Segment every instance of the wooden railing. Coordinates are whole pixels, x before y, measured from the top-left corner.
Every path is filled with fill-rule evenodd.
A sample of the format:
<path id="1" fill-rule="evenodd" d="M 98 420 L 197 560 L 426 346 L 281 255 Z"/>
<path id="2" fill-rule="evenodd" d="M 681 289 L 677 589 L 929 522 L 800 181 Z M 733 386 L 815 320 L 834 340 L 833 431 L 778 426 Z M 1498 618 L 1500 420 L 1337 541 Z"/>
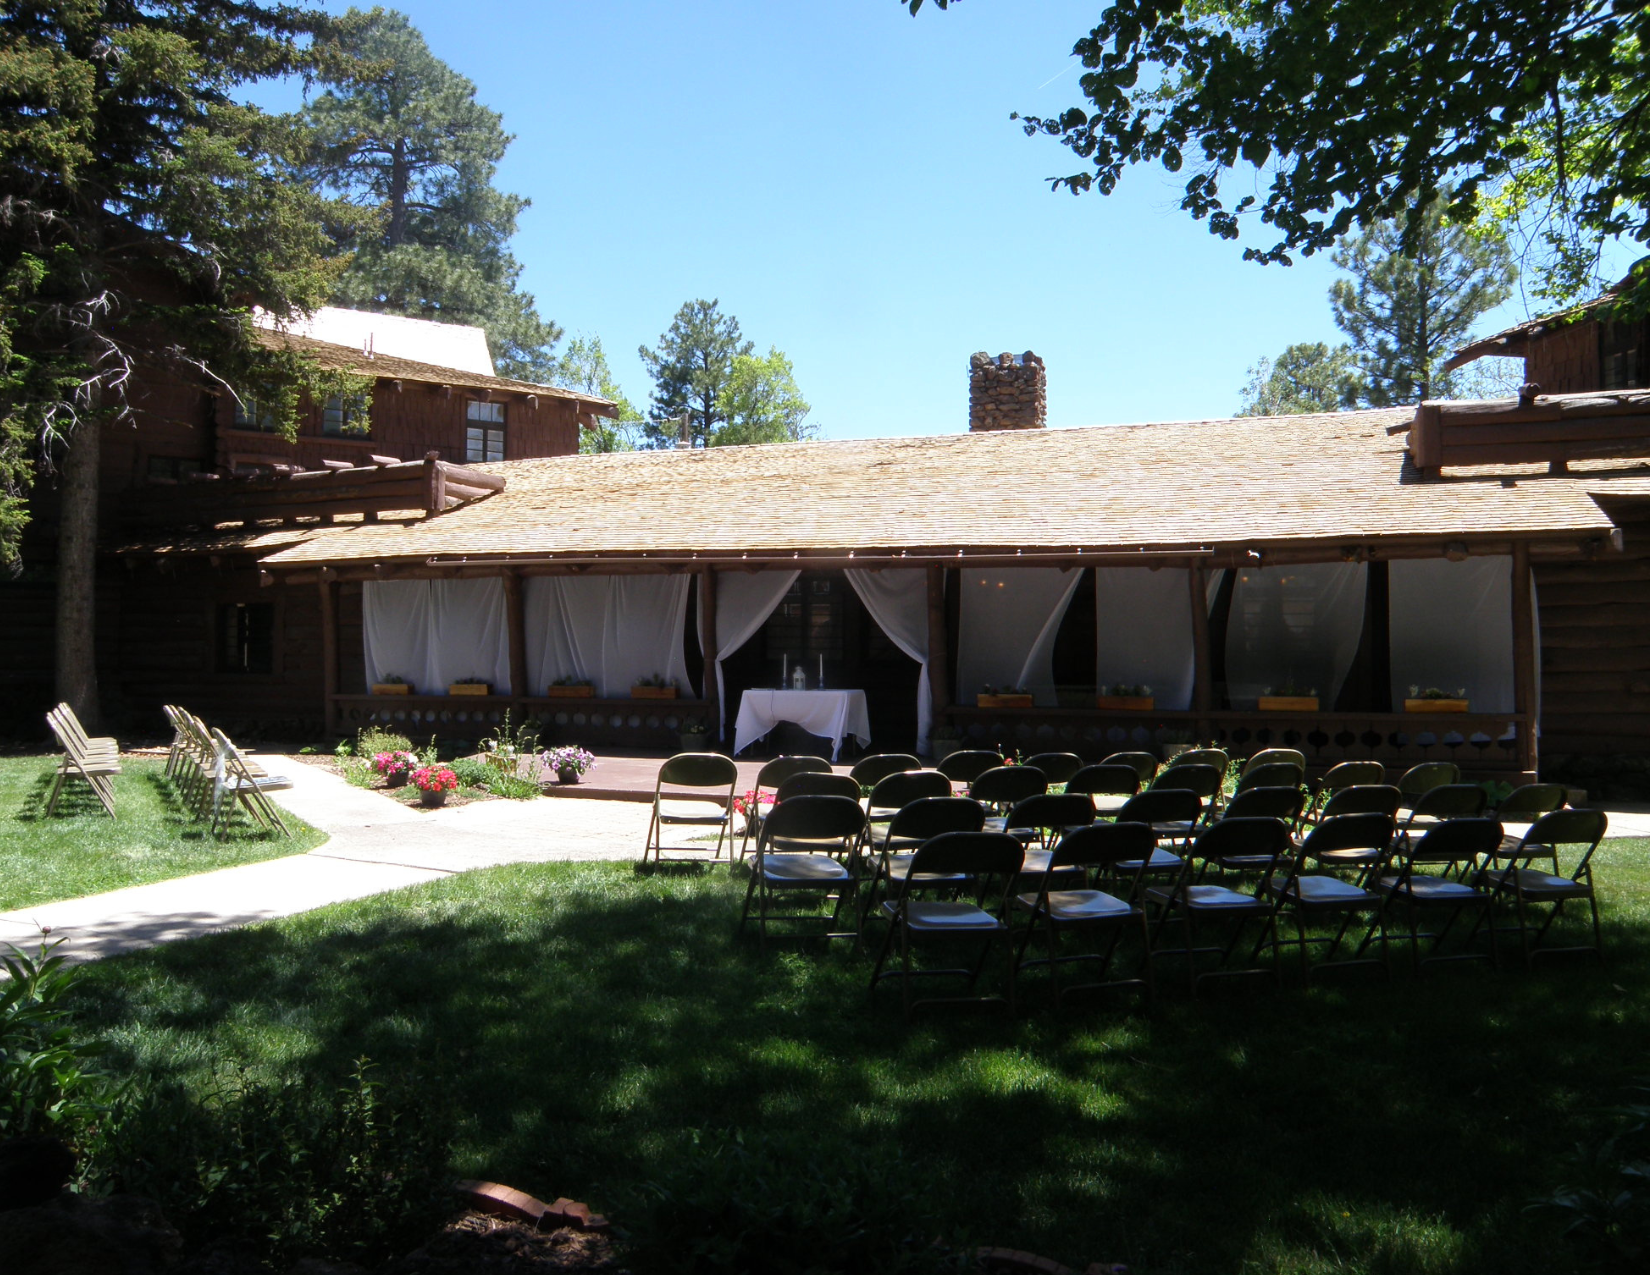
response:
<path id="1" fill-rule="evenodd" d="M 584 745 L 675 749 L 684 719 L 705 719 L 708 708 L 703 701 L 690 700 L 517 697 L 504 695 L 478 696 L 337 694 L 330 698 L 332 730 L 350 734 L 367 725 L 380 725 L 417 738 L 423 735 L 485 735 L 500 726 L 507 710 L 513 723 L 534 722 L 545 745 L 575 743 Z"/>
<path id="2" fill-rule="evenodd" d="M 1304 752 L 1314 773 L 1345 760 L 1372 759 L 1403 767 L 1434 760 L 1455 761 L 1467 774 L 1514 775 L 1522 769 L 1518 735 L 1529 727 L 1525 714 L 1272 712 L 1228 710 L 1206 712 L 1115 712 L 1065 708 L 989 709 L 956 706 L 944 714 L 974 743 L 1014 747 L 1022 752 L 1054 750 L 1087 754 L 1138 749 L 1161 752 L 1163 746 L 1183 742 L 1212 742 L 1243 758 L 1265 747 L 1291 747 Z"/>

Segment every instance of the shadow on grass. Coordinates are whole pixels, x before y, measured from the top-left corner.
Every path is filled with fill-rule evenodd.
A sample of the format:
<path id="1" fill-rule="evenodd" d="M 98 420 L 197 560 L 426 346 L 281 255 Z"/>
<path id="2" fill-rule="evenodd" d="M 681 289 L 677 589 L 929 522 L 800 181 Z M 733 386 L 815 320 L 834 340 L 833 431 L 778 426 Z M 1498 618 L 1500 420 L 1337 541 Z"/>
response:
<path id="1" fill-rule="evenodd" d="M 1033 984 L 1022 1017 L 936 1014 L 905 1028 L 894 989 L 868 997 L 869 960 L 843 952 L 764 955 L 734 935 L 743 882 L 706 870 L 637 872 L 621 864 L 503 868 L 95 967 L 84 991 L 108 1037 L 142 1073 L 196 1079 L 225 1052 L 271 1072 L 337 1079 L 363 1054 L 459 1106 L 458 1170 L 623 1211 L 637 1205 L 640 1183 L 671 1180 L 703 1130 L 753 1130 L 800 1156 L 918 1165 L 923 1234 L 1025 1247 L 1070 1261 L 1124 1260 L 1142 1270 L 1531 1271 L 1553 1269 L 1552 1240 L 1519 1209 L 1554 1183 L 1552 1163 L 1646 1063 L 1650 942 L 1632 925 L 1611 926 L 1611 969 L 1557 963 L 1534 974 L 1463 969 L 1393 982 L 1163 1001 L 1152 1015 L 1049 1011 Z"/>

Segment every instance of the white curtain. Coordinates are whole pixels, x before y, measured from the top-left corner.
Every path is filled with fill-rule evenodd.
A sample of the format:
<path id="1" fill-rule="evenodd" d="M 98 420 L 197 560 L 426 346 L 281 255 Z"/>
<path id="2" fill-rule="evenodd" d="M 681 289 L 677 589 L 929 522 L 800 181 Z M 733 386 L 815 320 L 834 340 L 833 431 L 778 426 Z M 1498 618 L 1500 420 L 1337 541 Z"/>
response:
<path id="1" fill-rule="evenodd" d="M 781 602 L 801 572 L 793 571 L 752 572 L 734 571 L 716 572 L 715 674 L 720 715 L 719 734 L 725 727 L 727 708 L 722 662 L 740 649 L 766 621 Z"/>
<path id="2" fill-rule="evenodd" d="M 675 680 L 685 694 L 690 694 L 682 645 L 690 578 L 686 574 L 624 576 L 539 576 L 527 578 L 523 604 L 528 666 L 537 692 L 558 678 L 573 677 L 589 680 L 598 696 L 623 699 L 638 680 L 658 673 Z"/>
<path id="3" fill-rule="evenodd" d="M 366 581 L 363 590 L 365 664 L 369 683 L 394 675 L 407 679 L 417 692 L 443 695 L 449 683 L 475 677 L 489 682 L 496 693 L 511 694 L 507 624 L 502 579 L 495 577 L 483 579 L 413 581 Z"/>
<path id="4" fill-rule="evenodd" d="M 917 693 L 917 750 L 924 753 L 928 746 L 932 714 L 928 659 L 927 569 L 913 569 L 892 569 L 876 572 L 854 569 L 847 569 L 844 574 L 875 622 L 897 647 L 920 665 Z"/>
<path id="5" fill-rule="evenodd" d="M 1228 695 L 1233 707 L 1252 708 L 1260 695 L 1283 694 L 1291 684 L 1300 694 L 1317 694 L 1322 709 L 1332 709 L 1355 656 L 1364 622 L 1366 565 L 1328 563 L 1283 567 L 1238 569 L 1225 644 Z"/>
<path id="6" fill-rule="evenodd" d="M 1098 643 L 1097 683 L 1101 690 L 1119 683 L 1150 686 L 1158 708 L 1181 710 L 1190 708 L 1196 675 L 1189 571 L 1167 567 L 1156 571 L 1139 568 L 1120 567 L 1095 569 Z"/>
<path id="7" fill-rule="evenodd" d="M 1389 564 L 1390 665 L 1394 708 L 1400 708 L 1411 687 L 1437 687 L 1452 694 L 1463 688 L 1473 712 L 1506 713 L 1515 708 L 1510 556 L 1488 556 L 1452 562 L 1446 559 L 1398 560 Z"/>
<path id="8" fill-rule="evenodd" d="M 958 646 L 958 695 L 961 703 L 971 703 L 982 686 L 1010 684 L 1028 687 L 1038 705 L 1056 705 L 1052 661 L 1055 637 L 1081 576 L 1081 570 L 1050 568 L 1007 568 L 989 571 L 960 572 L 961 601 Z"/>

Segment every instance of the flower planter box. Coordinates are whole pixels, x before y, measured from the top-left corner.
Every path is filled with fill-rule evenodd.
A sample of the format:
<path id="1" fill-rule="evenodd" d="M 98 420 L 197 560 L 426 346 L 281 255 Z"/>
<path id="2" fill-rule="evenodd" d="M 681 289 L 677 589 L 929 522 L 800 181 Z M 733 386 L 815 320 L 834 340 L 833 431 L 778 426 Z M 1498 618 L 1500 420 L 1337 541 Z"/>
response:
<path id="1" fill-rule="evenodd" d="M 370 691 L 374 695 L 408 695 L 411 691 L 410 685 L 403 683 L 373 683 Z"/>
<path id="2" fill-rule="evenodd" d="M 1148 696 L 1127 696 L 1099 695 L 1096 699 L 1097 709 L 1120 711 L 1153 711 L 1156 698 Z"/>
<path id="3" fill-rule="evenodd" d="M 1033 706 L 1033 697 L 1028 694 L 977 694 L 977 708 L 1028 708 Z"/>
<path id="4" fill-rule="evenodd" d="M 1319 698 L 1314 696 L 1260 696 L 1257 703 L 1258 711 L 1265 712 L 1319 712 Z"/>
<path id="5" fill-rule="evenodd" d="M 454 683 L 447 686 L 447 693 L 451 696 L 486 696 L 491 694 L 491 684 L 479 683 Z"/>
<path id="6" fill-rule="evenodd" d="M 594 698 L 594 687 L 588 684 L 570 685 L 564 684 L 549 686 L 546 691 L 546 696 L 550 698 Z"/>
<path id="7" fill-rule="evenodd" d="M 1469 711 L 1469 701 L 1465 699 L 1449 698 L 1405 698 L 1403 710 L 1407 713 L 1465 713 Z"/>
<path id="8" fill-rule="evenodd" d="M 650 686 L 633 686 L 629 692 L 632 699 L 676 699 L 678 695 L 678 688 L 673 686 L 664 687 Z"/>

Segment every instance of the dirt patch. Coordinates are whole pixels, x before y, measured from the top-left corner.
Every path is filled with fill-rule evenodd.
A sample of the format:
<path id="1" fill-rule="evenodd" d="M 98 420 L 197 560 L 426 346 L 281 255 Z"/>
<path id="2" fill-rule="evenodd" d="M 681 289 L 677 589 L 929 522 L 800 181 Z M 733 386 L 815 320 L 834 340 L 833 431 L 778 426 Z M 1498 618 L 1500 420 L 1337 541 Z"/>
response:
<path id="1" fill-rule="evenodd" d="M 624 1275 L 614 1255 L 613 1245 L 607 1235 L 568 1228 L 540 1231 L 522 1223 L 471 1211 L 462 1214 L 412 1253 L 384 1267 L 381 1275 L 538 1275 L 545 1272 L 603 1272 Z"/>

